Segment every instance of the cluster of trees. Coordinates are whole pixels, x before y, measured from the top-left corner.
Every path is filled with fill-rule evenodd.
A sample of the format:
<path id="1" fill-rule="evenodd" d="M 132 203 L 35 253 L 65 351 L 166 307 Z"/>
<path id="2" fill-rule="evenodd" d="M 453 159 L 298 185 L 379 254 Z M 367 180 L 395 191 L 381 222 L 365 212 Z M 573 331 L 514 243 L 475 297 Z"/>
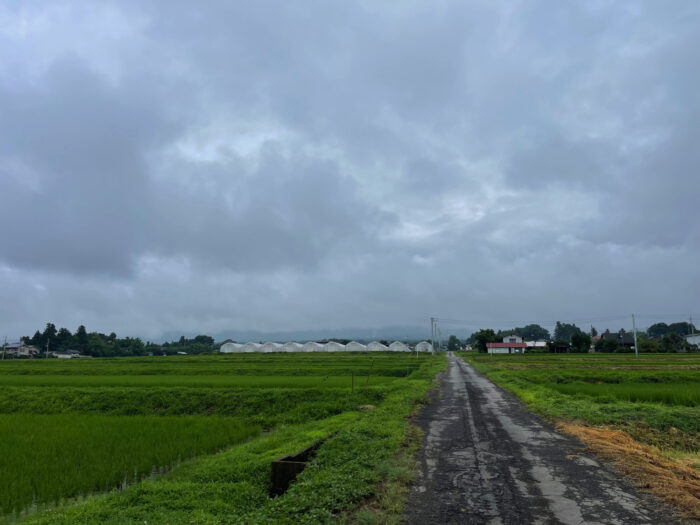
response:
<path id="1" fill-rule="evenodd" d="M 493 330 L 489 330 L 497 340 L 488 342 L 496 342 L 501 341 L 505 337 L 509 335 L 516 335 L 520 337 L 524 340 L 532 341 L 545 340 L 545 341 L 550 339 L 550 333 L 548 330 L 537 324 L 530 324 L 523 327 L 517 327 L 510 330 L 494 332 Z M 465 340 L 465 343 L 473 346 L 477 341 L 478 332 L 474 332 L 470 337 Z"/>
<path id="2" fill-rule="evenodd" d="M 497 332 L 491 329 L 482 329 L 472 334 L 465 342 L 480 352 L 487 352 L 487 343 L 501 342 L 505 336 L 517 335 L 526 340 L 548 340 L 548 350 L 565 347 L 571 352 L 589 352 L 593 339 L 599 333 L 593 326 L 588 334 L 575 324 L 557 322 L 552 339 L 550 341 L 549 332 L 541 326 L 533 324 L 520 328 Z M 668 325 L 661 323 L 654 324 L 646 331 L 637 331 L 639 352 L 681 352 L 698 351 L 698 346 L 687 343 L 684 334 L 694 333 L 695 328 L 691 323 L 681 322 Z M 621 328 L 616 334 L 607 329 L 594 343 L 595 352 L 621 353 L 634 351 L 632 335 Z M 448 343 L 448 350 L 456 350 L 460 341 L 454 336 L 450 336 Z"/>
<path id="3" fill-rule="evenodd" d="M 639 337 L 638 348 L 640 352 L 660 352 L 664 353 L 677 352 L 694 352 L 698 351 L 698 345 L 692 345 L 682 336 L 674 332 L 670 332 L 659 338 L 650 338 L 645 334 Z"/>
<path id="4" fill-rule="evenodd" d="M 486 343 L 501 342 L 503 338 L 512 335 L 516 335 L 525 340 L 531 341 L 546 340 L 550 340 L 550 332 L 543 327 L 537 324 L 530 324 L 525 326 L 503 331 L 501 329 L 497 332 L 491 329 L 483 329 L 473 333 L 465 340 L 465 344 L 469 345 L 481 352 L 487 352 Z M 450 350 L 450 342 L 448 339 L 448 350 Z"/>
<path id="5" fill-rule="evenodd" d="M 675 334 L 679 336 L 684 336 L 690 334 L 695 333 L 696 329 L 693 324 L 686 322 L 682 322 L 672 323 L 668 325 L 662 322 L 661 323 L 657 323 L 649 327 L 646 333 L 651 339 L 662 339 L 665 335 Z"/>
<path id="6" fill-rule="evenodd" d="M 81 324 L 73 334 L 68 328 L 58 328 L 52 323 L 47 323 L 43 333 L 37 330 L 33 336 L 25 336 L 21 338 L 22 342 L 35 346 L 41 350 L 43 357 L 47 348 L 52 352 L 65 352 L 69 350 L 76 350 L 82 354 L 97 357 L 132 356 L 141 356 L 151 354 L 174 354 L 178 352 L 197 353 L 209 352 L 216 349 L 214 339 L 206 335 L 199 335 L 191 339 L 181 337 L 179 341 L 167 342 L 161 345 L 148 342 L 144 343 L 140 338 L 125 337 L 120 338 L 113 332 L 107 335 L 99 332 L 87 332 L 86 328 Z"/>
<path id="7" fill-rule="evenodd" d="M 166 342 L 161 345 L 148 344 L 153 347 L 158 347 L 154 350 L 150 350 L 150 352 L 156 353 L 174 354 L 178 352 L 185 352 L 188 354 L 199 354 L 213 351 L 218 349 L 213 338 L 207 335 L 198 335 L 191 339 L 181 336 L 178 341 Z"/>

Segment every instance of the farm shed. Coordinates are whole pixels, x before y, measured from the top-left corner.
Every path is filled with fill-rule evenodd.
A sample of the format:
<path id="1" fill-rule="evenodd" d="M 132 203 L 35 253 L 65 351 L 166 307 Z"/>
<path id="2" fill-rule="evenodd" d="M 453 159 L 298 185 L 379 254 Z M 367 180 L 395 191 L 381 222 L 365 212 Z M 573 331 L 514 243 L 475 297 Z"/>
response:
<path id="1" fill-rule="evenodd" d="M 240 351 L 246 353 L 259 352 L 260 350 L 260 344 L 252 342 L 248 342 L 241 347 Z"/>
<path id="2" fill-rule="evenodd" d="M 367 347 L 364 345 L 360 343 L 353 341 L 349 342 L 345 346 L 346 351 L 366 351 Z"/>
<path id="3" fill-rule="evenodd" d="M 220 346 L 219 353 L 236 353 L 240 352 L 243 345 L 229 341 L 227 341 Z"/>
<path id="4" fill-rule="evenodd" d="M 380 342 L 374 341 L 370 342 L 367 346 L 367 350 L 370 351 L 388 351 L 388 347 Z"/>
<path id="5" fill-rule="evenodd" d="M 432 344 L 426 341 L 422 341 L 417 344 L 415 348 L 417 352 L 433 352 L 433 348 Z"/>
<path id="6" fill-rule="evenodd" d="M 302 346 L 302 350 L 300 351 L 307 352 L 318 352 L 323 351 L 323 345 L 320 344 L 315 342 L 307 342 Z"/>
<path id="7" fill-rule="evenodd" d="M 410 350 L 408 346 L 407 345 L 403 343 L 398 341 L 393 341 L 389 346 L 389 350 L 391 351 L 404 352 L 410 352 Z"/>
<path id="8" fill-rule="evenodd" d="M 285 352 L 301 352 L 303 347 L 300 343 L 294 342 L 288 342 L 284 344 L 283 344 L 281 349 L 280 350 L 280 351 Z"/>
<path id="9" fill-rule="evenodd" d="M 338 352 L 345 351 L 345 345 L 339 343 L 334 341 L 330 341 L 323 346 L 323 351 L 328 352 Z"/>
<path id="10" fill-rule="evenodd" d="M 260 347 L 259 351 L 265 353 L 281 352 L 282 350 L 282 345 L 278 343 L 272 342 L 266 342 Z"/>
<path id="11" fill-rule="evenodd" d="M 526 342 L 528 348 L 546 348 L 547 346 L 547 342 L 543 340 L 539 340 L 537 341 L 525 341 L 525 344 Z"/>

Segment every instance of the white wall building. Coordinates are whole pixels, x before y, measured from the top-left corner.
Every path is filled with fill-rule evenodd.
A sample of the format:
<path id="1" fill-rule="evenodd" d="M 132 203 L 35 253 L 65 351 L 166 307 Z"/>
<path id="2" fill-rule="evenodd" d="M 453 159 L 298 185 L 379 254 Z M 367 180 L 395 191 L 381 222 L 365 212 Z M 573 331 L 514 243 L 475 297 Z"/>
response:
<path id="1" fill-rule="evenodd" d="M 543 348 L 547 347 L 547 342 L 542 340 L 543 341 L 525 341 L 526 344 L 528 348 Z"/>
<path id="2" fill-rule="evenodd" d="M 697 334 L 687 335 L 686 337 L 686 341 L 690 344 L 696 345 L 700 345 L 700 333 L 695 333 Z"/>
<path id="3" fill-rule="evenodd" d="M 504 337 L 502 343 L 487 343 L 487 350 L 489 354 L 503 354 L 524 353 L 527 348 L 527 344 L 522 342 L 522 338 L 518 336 L 513 335 Z"/>

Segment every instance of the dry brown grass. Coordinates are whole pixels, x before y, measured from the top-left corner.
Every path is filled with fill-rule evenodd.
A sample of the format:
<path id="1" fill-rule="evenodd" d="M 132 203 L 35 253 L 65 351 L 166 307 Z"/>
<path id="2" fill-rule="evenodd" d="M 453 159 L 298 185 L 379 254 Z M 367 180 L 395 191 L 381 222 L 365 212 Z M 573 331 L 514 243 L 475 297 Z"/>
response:
<path id="1" fill-rule="evenodd" d="M 595 452 L 604 458 L 611 461 L 621 473 L 628 476 L 641 487 L 655 494 L 668 503 L 681 510 L 686 517 L 693 519 L 700 519 L 700 474 L 690 467 L 664 458 L 655 447 L 640 444 L 623 431 L 597 427 L 591 427 L 562 422 L 557 425 L 560 430 L 578 438 Z"/>

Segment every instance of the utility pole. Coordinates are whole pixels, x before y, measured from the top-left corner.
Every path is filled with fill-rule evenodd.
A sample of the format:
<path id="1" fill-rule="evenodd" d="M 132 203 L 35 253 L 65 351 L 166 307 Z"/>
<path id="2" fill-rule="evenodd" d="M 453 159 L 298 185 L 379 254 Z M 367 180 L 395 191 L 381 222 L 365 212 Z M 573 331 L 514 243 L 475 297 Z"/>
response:
<path id="1" fill-rule="evenodd" d="M 633 314 L 632 313 L 633 328 L 634 340 L 635 356 L 638 357 L 637 333 L 636 326 L 635 315 Z"/>
<path id="2" fill-rule="evenodd" d="M 47 337 L 46 353 L 46 357 L 48 360 L 49 349 L 50 345 L 50 341 Z"/>
<path id="3" fill-rule="evenodd" d="M 430 318 L 431 324 L 431 343 L 433 347 L 433 352 L 437 351 L 436 350 L 436 328 L 435 330 L 436 319 L 433 317 Z"/>
<path id="4" fill-rule="evenodd" d="M 5 336 L 4 340 L 3 349 L 2 360 L 6 359 L 5 358 L 6 347 L 7 341 L 7 336 Z"/>

